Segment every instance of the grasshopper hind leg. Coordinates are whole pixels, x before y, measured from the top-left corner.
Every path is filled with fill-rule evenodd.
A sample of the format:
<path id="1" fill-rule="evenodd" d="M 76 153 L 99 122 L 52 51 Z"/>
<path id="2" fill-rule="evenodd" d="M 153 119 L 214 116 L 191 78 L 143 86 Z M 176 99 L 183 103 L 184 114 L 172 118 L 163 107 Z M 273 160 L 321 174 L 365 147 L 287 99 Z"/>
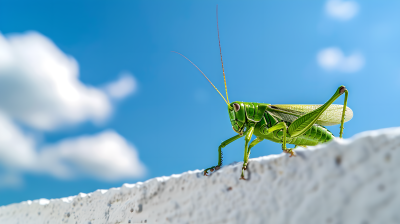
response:
<path id="1" fill-rule="evenodd" d="M 292 123 L 290 125 L 288 128 L 288 132 L 289 136 L 294 137 L 300 136 L 310 129 L 317 121 L 319 117 L 323 114 L 336 99 L 344 93 L 345 93 L 345 100 L 342 113 L 340 133 L 340 138 L 342 137 L 344 120 L 344 117 L 347 105 L 348 91 L 345 87 L 346 86 L 340 86 L 331 98 L 324 104 L 318 108 L 304 115 L 299 117 Z"/>
<path id="2" fill-rule="evenodd" d="M 341 120 L 340 134 L 340 138 L 342 138 L 344 119 L 346 109 L 347 105 L 348 91 L 344 86 L 340 86 L 335 93 L 325 104 L 311 112 L 304 115 L 298 118 L 287 128 L 287 126 L 282 124 L 283 122 L 279 123 L 272 127 L 274 131 L 282 127 L 284 132 L 283 137 L 283 143 L 282 148 L 286 153 L 290 153 L 292 157 L 294 154 L 293 149 L 286 149 L 286 131 L 289 136 L 294 137 L 300 136 L 310 129 L 317 121 L 318 118 L 322 115 L 324 111 L 328 109 L 331 104 L 340 96 L 345 92 L 345 97 L 342 115 Z"/>

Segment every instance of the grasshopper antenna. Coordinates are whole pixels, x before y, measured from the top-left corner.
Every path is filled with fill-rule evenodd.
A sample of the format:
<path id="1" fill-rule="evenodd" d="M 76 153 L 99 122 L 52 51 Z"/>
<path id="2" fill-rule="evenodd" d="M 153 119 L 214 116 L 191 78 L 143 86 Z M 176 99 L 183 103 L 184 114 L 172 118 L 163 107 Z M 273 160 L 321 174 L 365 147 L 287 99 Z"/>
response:
<path id="1" fill-rule="evenodd" d="M 225 86 L 226 94 L 228 104 L 229 106 L 229 99 L 227 89 L 226 79 L 225 76 L 223 63 L 222 54 L 221 46 L 220 41 L 219 29 L 218 22 L 218 4 L 216 7 L 216 15 L 217 23 L 218 39 L 220 52 L 221 60 L 223 74 Z"/>
<path id="2" fill-rule="evenodd" d="M 185 56 L 182 54 L 178 52 L 173 51 L 171 52 L 176 53 L 180 55 L 190 62 L 193 65 L 198 69 L 209 82 L 215 89 L 220 95 L 224 100 L 225 102 L 228 106 L 229 108 L 230 106 L 230 105 L 223 96 L 220 92 L 213 84 L 203 72 L 190 60 Z"/>

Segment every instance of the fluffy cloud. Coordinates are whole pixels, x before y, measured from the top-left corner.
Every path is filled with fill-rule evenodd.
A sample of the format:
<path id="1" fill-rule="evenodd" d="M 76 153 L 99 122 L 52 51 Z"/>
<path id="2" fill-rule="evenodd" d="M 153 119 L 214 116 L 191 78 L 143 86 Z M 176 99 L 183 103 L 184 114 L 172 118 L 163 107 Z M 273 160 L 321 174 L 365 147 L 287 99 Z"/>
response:
<path id="1" fill-rule="evenodd" d="M 0 164 L 2 164 L 9 169 L 29 169 L 35 166 L 36 159 L 35 146 L 34 140 L 23 133 L 7 116 L 0 111 Z"/>
<path id="2" fill-rule="evenodd" d="M 321 50 L 317 55 L 317 61 L 320 66 L 324 69 L 330 71 L 337 71 L 341 72 L 350 73 L 356 72 L 363 68 L 364 64 L 364 59 L 363 55 L 359 53 L 355 53 L 345 56 L 339 48 L 335 47 L 331 47 Z"/>
<path id="3" fill-rule="evenodd" d="M 139 177 L 143 175 L 145 171 L 144 165 L 139 161 L 136 149 L 122 137 L 113 131 L 106 131 L 93 136 L 82 136 L 77 138 L 64 140 L 54 145 L 43 148 L 40 153 L 38 163 L 40 171 L 47 172 L 59 178 L 69 178 L 83 175 L 96 177 L 100 179 L 109 180 L 114 180 L 131 177 Z"/>
<path id="4" fill-rule="evenodd" d="M 19 185 L 23 182 L 19 174 L 28 172 L 35 173 L 45 173 L 63 179 L 70 179 L 78 177 L 87 176 L 106 181 L 111 181 L 126 178 L 134 178 L 141 177 L 145 172 L 145 168 L 139 159 L 137 151 L 133 145 L 129 143 L 121 136 L 113 131 L 105 131 L 96 135 L 90 136 L 81 136 L 76 138 L 66 139 L 56 144 L 45 146 L 36 152 L 34 143 L 32 139 L 23 134 L 18 128 L 3 116 L 0 116 L 0 176 L 1 180 L 0 187 L 13 186 Z"/>
<path id="5" fill-rule="evenodd" d="M 104 120 L 110 115 L 112 108 L 107 92 L 113 97 L 122 98 L 133 92 L 136 87 L 133 78 L 125 74 L 120 80 L 108 85 L 111 90 L 106 92 L 99 88 L 95 88 L 84 84 L 78 80 L 78 64 L 75 59 L 63 53 L 51 40 L 36 32 L 30 32 L 23 35 L 14 35 L 6 38 L 0 34 L 0 97 L 0 108 L 15 119 L 36 129 L 45 130 L 51 130 L 66 125 L 76 124 L 88 120 L 99 122 Z"/>
<path id="6" fill-rule="evenodd" d="M 31 130 L 38 132 L 60 129 L 67 125 L 72 125 L 87 121 L 100 122 L 109 117 L 113 109 L 112 99 L 121 99 L 133 93 L 137 86 L 134 78 L 129 73 L 125 73 L 116 81 L 105 85 L 105 88 L 97 88 L 83 84 L 79 79 L 79 69 L 77 61 L 70 56 L 64 54 L 51 40 L 35 31 L 20 35 L 4 36 L 0 33 L 0 183 L 0 187 L 22 184 L 21 174 L 26 172 L 45 173 L 61 178 L 74 178 L 82 175 L 94 177 L 101 180 L 114 180 L 122 178 L 137 177 L 143 175 L 145 171 L 144 165 L 139 160 L 136 149 L 121 136 L 113 131 L 106 131 L 93 136 L 84 136 L 63 140 L 57 143 L 39 149 L 35 139 L 22 131 L 20 125 L 29 126 Z"/>
<path id="7" fill-rule="evenodd" d="M 359 11 L 359 7 L 357 3 L 353 1 L 333 0 L 329 0 L 326 2 L 325 9 L 326 13 L 331 17 L 340 20 L 344 21 L 349 20 L 355 16 L 358 12 Z"/>
<path id="8" fill-rule="evenodd" d="M 106 93 L 112 98 L 119 99 L 125 98 L 127 96 L 133 93 L 137 88 L 137 83 L 136 81 L 130 73 L 126 72 L 125 72 L 121 74 L 120 79 L 112 83 L 109 83 L 105 88 Z"/>

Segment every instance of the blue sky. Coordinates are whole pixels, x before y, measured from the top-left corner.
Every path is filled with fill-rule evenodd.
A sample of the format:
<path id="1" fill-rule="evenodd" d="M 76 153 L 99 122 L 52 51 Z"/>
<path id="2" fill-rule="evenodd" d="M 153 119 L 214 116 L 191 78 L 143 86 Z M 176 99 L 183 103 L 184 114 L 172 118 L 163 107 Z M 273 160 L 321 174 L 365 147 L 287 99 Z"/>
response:
<path id="1" fill-rule="evenodd" d="M 146 180 L 150 178 L 210 167 L 217 163 L 217 148 L 221 142 L 235 134 L 230 125 L 226 105 L 218 94 L 192 65 L 171 50 L 180 52 L 197 64 L 220 90 L 225 91 L 219 55 L 215 10 L 218 3 L 221 44 L 230 101 L 261 102 L 275 104 L 321 104 L 328 100 L 341 84 L 349 89 L 349 105 L 354 112 L 354 118 L 345 125 L 344 137 L 348 138 L 362 131 L 399 126 L 398 116 L 400 87 L 400 47 L 399 2 L 391 0 L 382 5 L 377 1 L 254 1 L 245 3 L 238 1 L 0 1 L 0 205 L 42 198 L 59 198 Z M 243 159 L 243 140 L 239 140 L 224 148 L 224 163 L 228 164 Z M 281 153 L 280 144 L 264 141 L 252 150 L 252 157 Z M 338 125 L 328 128 L 338 136 Z M 343 104 L 343 96 L 335 102 Z"/>

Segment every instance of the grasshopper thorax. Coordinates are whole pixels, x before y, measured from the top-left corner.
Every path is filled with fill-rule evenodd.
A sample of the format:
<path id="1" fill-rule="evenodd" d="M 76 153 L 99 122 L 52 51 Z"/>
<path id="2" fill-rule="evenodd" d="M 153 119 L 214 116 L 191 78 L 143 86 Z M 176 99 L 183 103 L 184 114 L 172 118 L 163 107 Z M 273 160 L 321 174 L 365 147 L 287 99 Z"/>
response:
<path id="1" fill-rule="evenodd" d="M 228 107 L 228 109 L 229 115 L 233 130 L 239 134 L 239 135 L 243 135 L 243 132 L 245 127 L 246 117 L 245 106 L 242 102 L 234 101 L 236 102 L 232 102 Z"/>

